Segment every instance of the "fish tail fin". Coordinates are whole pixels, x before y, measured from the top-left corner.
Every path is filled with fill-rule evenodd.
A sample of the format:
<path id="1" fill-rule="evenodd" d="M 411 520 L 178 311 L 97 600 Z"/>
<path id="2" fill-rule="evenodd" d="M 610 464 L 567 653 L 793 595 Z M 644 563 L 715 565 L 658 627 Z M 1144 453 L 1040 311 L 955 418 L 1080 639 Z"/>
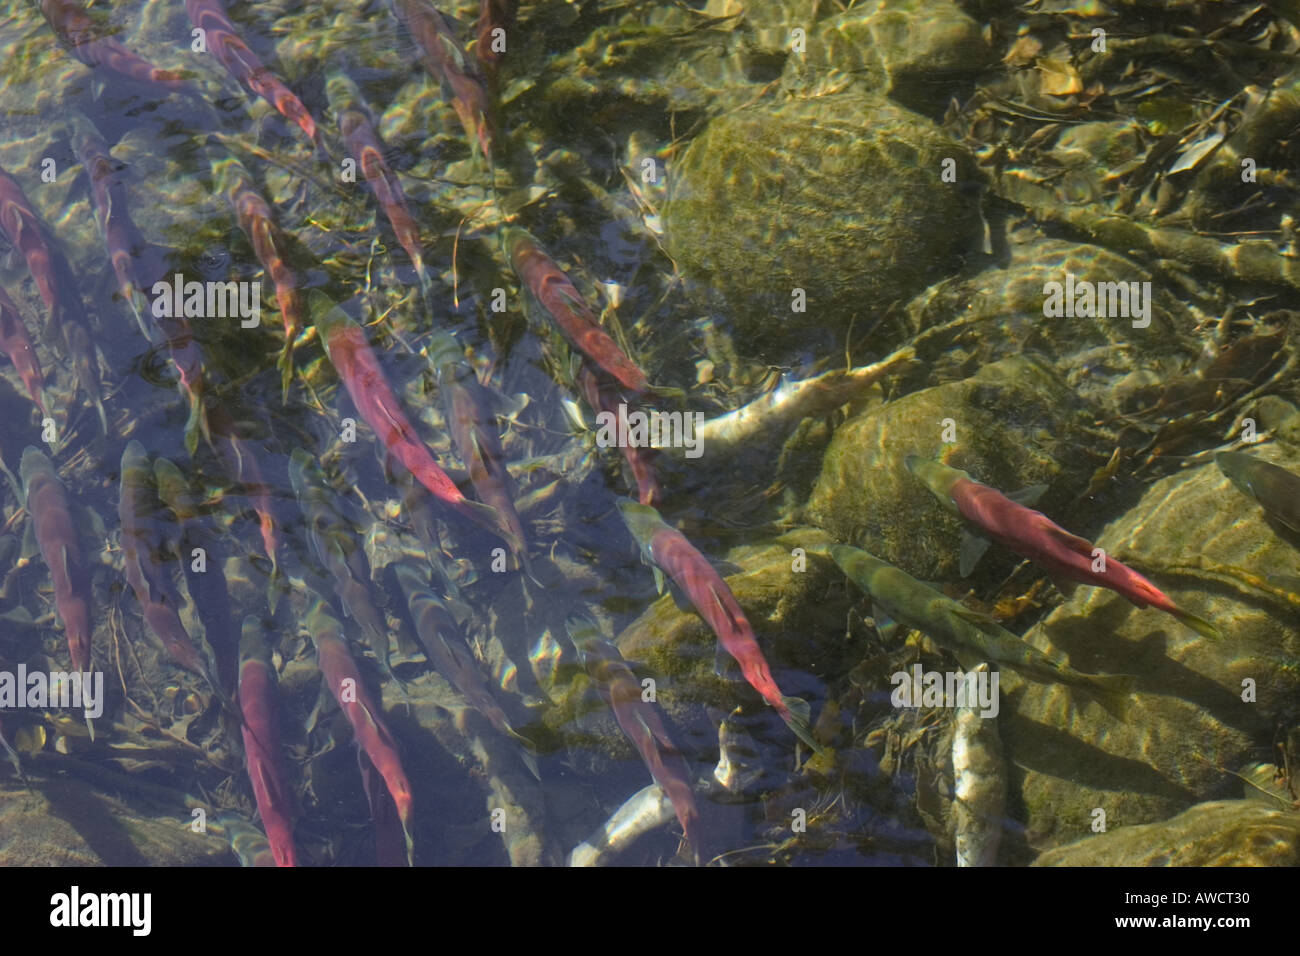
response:
<path id="1" fill-rule="evenodd" d="M 811 709 L 808 702 L 798 697 L 785 696 L 781 698 L 785 709 L 781 714 L 782 718 L 796 736 L 816 753 L 820 754 L 824 752 L 822 747 L 816 741 L 812 733 L 811 722 Z"/>
<path id="2" fill-rule="evenodd" d="M 96 392 L 88 390 L 92 401 L 96 409 L 101 427 L 101 432 L 105 437 L 109 434 L 107 417 L 104 405 L 102 399 Z"/>
<path id="3" fill-rule="evenodd" d="M 1131 697 L 1135 690 L 1137 680 L 1135 675 L 1089 675 L 1087 686 L 1093 697 L 1108 713 L 1121 720 L 1126 717 L 1130 704 Z"/>
<path id="4" fill-rule="evenodd" d="M 509 534 L 505 530 L 497 509 L 489 505 L 466 498 L 462 498 L 456 505 L 456 509 L 463 517 L 499 538 L 513 551 L 515 545 Z"/>
<path id="5" fill-rule="evenodd" d="M 539 782 L 542 780 L 535 746 L 531 741 L 512 731 L 508 734 L 520 744 L 520 758 L 533 777 Z"/>
<path id="6" fill-rule="evenodd" d="M 293 355 L 294 351 L 294 340 L 291 333 L 286 338 L 285 344 L 277 361 L 277 367 L 281 374 L 282 396 L 282 404 L 287 405 L 290 386 L 292 382 L 294 371 Z"/>
<path id="7" fill-rule="evenodd" d="M 1178 608 L 1171 612 L 1183 623 L 1194 630 L 1199 634 L 1209 639 L 1218 639 L 1222 637 L 1221 631 L 1213 624 L 1207 620 Z"/>
<path id="8" fill-rule="evenodd" d="M 190 409 L 184 432 L 184 444 L 189 455 L 193 458 L 196 452 L 200 435 L 210 444 L 211 438 L 206 415 L 199 395 L 191 391 L 188 395 Z"/>

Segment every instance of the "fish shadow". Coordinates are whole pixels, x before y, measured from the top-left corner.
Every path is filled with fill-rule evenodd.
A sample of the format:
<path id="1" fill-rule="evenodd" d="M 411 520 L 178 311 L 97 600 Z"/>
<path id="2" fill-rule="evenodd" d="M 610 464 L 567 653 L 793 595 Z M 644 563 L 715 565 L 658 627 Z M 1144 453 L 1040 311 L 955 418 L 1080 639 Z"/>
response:
<path id="1" fill-rule="evenodd" d="M 1011 712 L 1003 721 L 1002 732 L 1009 764 L 1099 790 L 1137 792 L 1191 805 L 1199 799 L 1197 795 L 1141 760 L 1116 755 L 1078 739 L 1065 731 Z"/>

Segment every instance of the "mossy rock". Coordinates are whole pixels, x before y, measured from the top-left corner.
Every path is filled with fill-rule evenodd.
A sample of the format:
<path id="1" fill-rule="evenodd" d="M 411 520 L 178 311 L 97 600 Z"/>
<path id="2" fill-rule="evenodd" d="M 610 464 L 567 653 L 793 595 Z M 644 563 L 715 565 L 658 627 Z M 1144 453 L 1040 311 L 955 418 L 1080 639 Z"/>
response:
<path id="1" fill-rule="evenodd" d="M 822 470 L 807 507 L 806 517 L 838 540 L 862 548 L 920 578 L 934 580 L 956 577 L 962 526 L 960 518 L 943 508 L 930 492 L 903 464 L 908 455 L 942 459 L 950 465 L 967 471 L 977 480 L 1008 492 L 1042 482 L 1050 487 L 1037 506 L 1049 510 L 1078 492 L 1094 466 L 1073 452 L 1072 438 L 1079 423 L 1070 392 L 1048 365 L 1031 357 L 1015 356 L 985 367 L 974 377 L 916 392 L 852 418 L 836 430 L 823 461 Z M 944 443 L 945 420 L 951 420 L 956 442 Z M 987 559 L 980 566 L 1001 566 Z"/>
<path id="2" fill-rule="evenodd" d="M 236 860 L 226 841 L 211 834 L 197 834 L 190 831 L 188 811 L 179 806 L 179 816 L 150 817 L 68 775 L 63 777 L 33 780 L 31 790 L 10 779 L 0 783 L 0 865 L 8 867 L 39 866 L 206 866 L 235 865 Z"/>
<path id="3" fill-rule="evenodd" d="M 1104 809 L 1108 826 L 1128 826 L 1160 820 L 1203 800 L 1225 797 L 1238 781 L 1227 772 L 1270 750 L 1275 730 L 1300 696 L 1300 636 L 1296 632 L 1294 604 L 1251 583 L 1251 577 L 1276 587 L 1300 576 L 1300 551 L 1262 520 L 1259 506 L 1240 493 L 1213 463 L 1156 482 L 1129 512 L 1108 526 L 1095 543 L 1110 556 L 1144 574 L 1182 608 L 1212 621 L 1222 632 L 1220 639 L 1205 638 L 1172 616 L 1150 608 L 1139 610 L 1109 589 L 1082 588 L 1023 637 L 1044 652 L 1065 656 L 1081 671 L 1137 674 L 1139 689 L 1123 722 L 1059 685 L 1027 684 L 1001 726 L 1012 768 L 1012 788 L 1023 796 L 1031 839 L 1048 846 L 1088 834 L 1095 808 Z M 1255 454 L 1300 473 L 1300 453 L 1276 444 Z M 1242 700 L 1249 687 L 1255 700 Z M 1005 674 L 1004 689 L 1015 691 Z"/>
<path id="4" fill-rule="evenodd" d="M 806 53 L 787 58 L 784 85 L 795 90 L 811 85 L 836 86 L 848 81 L 863 89 L 888 93 L 890 97 L 909 107 L 930 114 L 943 110 L 961 84 L 993 64 L 996 58 L 985 41 L 980 26 L 954 4 L 941 0 L 879 0 L 859 5 L 820 24 L 808 37 Z"/>
<path id="5" fill-rule="evenodd" d="M 893 302 L 911 296 L 951 266 L 954 249 L 970 245 L 981 231 L 976 172 L 968 152 L 926 119 L 875 96 L 849 93 L 749 107 L 714 119 L 669 169 L 669 198 L 663 209 L 667 249 L 689 280 L 692 293 L 731 318 L 740 351 L 776 359 L 787 349 L 825 351 L 842 346 L 844 334 L 855 319 L 866 323 Z M 945 160 L 953 175 L 944 182 Z"/>
<path id="6" fill-rule="evenodd" d="M 1004 267 L 989 267 L 975 274 L 947 279 L 922 292 L 907 307 L 908 325 L 918 339 L 918 357 L 931 381 L 965 377 L 993 361 L 1031 351 L 1049 360 L 1072 391 L 1100 413 L 1117 414 L 1137 389 L 1189 368 L 1200 352 L 1194 336 L 1196 319 L 1179 300 L 1162 289 L 1150 273 L 1123 257 L 1104 248 L 1042 237 L 1034 232 L 1012 236 L 1011 261 Z M 1073 275 L 1076 290 L 1088 283 L 1105 293 L 1106 316 L 1045 316 L 1048 283 L 1067 284 L 1067 275 Z M 1152 282 L 1147 328 L 1134 328 L 1134 315 L 1111 314 L 1111 283 L 1125 283 L 1130 291 L 1134 282 Z"/>
<path id="7" fill-rule="evenodd" d="M 1042 853 L 1033 866 L 1131 867 L 1136 866 L 1295 866 L 1300 864 L 1300 813 L 1245 800 L 1226 800 L 1200 804 L 1163 822 L 1118 828 Z"/>

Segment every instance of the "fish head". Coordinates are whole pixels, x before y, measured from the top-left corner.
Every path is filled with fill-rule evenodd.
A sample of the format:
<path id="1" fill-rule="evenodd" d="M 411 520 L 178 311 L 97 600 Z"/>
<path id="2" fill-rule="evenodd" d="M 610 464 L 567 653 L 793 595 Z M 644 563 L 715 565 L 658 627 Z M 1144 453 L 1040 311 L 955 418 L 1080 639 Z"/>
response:
<path id="1" fill-rule="evenodd" d="M 445 366 L 459 364 L 464 360 L 464 352 L 455 338 L 452 334 L 441 329 L 437 329 L 431 334 L 425 349 L 430 363 L 434 369 L 440 369 Z"/>
<path id="2" fill-rule="evenodd" d="M 341 635 L 341 625 L 327 601 L 319 595 L 312 595 L 312 599 L 304 619 L 309 632 L 314 637 L 326 633 Z"/>
<path id="3" fill-rule="evenodd" d="M 347 327 L 352 321 L 340 305 L 332 300 L 328 295 L 318 288 L 313 288 L 308 297 L 308 309 L 311 320 L 317 329 L 328 352 L 330 336 L 340 329 Z"/>
<path id="4" fill-rule="evenodd" d="M 245 617 L 242 623 L 240 643 L 240 659 L 242 663 L 251 660 L 264 660 L 269 656 L 266 638 L 266 629 L 256 615 L 250 614 Z"/>
<path id="5" fill-rule="evenodd" d="M 304 499 L 313 483 L 316 467 L 311 455 L 299 446 L 293 450 L 290 455 L 289 472 L 290 482 L 295 494 L 300 500 Z"/>
<path id="6" fill-rule="evenodd" d="M 593 619 L 583 611 L 572 611 L 566 617 L 566 630 L 571 640 L 580 651 L 593 642 L 603 640 L 599 627 Z"/>
<path id="7" fill-rule="evenodd" d="M 38 474 L 48 474 L 53 476 L 53 466 L 48 457 L 39 449 L 34 446 L 27 446 L 24 450 L 20 464 L 20 476 L 24 491 L 24 498 L 29 494 L 32 481 Z"/>
<path id="8" fill-rule="evenodd" d="M 923 458 L 916 455 L 908 455 L 904 462 L 909 471 L 927 486 L 927 487 L 944 506 L 950 510 L 957 511 L 951 496 L 951 488 L 959 480 L 963 478 L 969 479 L 969 475 L 963 471 L 948 466 L 936 460 Z"/>
<path id="9" fill-rule="evenodd" d="M 1254 457 L 1240 452 L 1220 452 L 1215 455 L 1215 461 L 1223 474 L 1242 492 L 1253 498 L 1258 498 L 1252 480 L 1252 473 L 1257 461 Z"/>
<path id="10" fill-rule="evenodd" d="M 618 505 L 622 518 L 629 531 L 649 557 L 653 557 L 650 552 L 651 544 L 656 533 L 666 526 L 658 511 L 649 505 L 644 505 L 630 499 L 619 498 Z"/>
<path id="11" fill-rule="evenodd" d="M 152 474 L 153 469 L 149 468 L 147 456 L 142 444 L 137 440 L 132 440 L 125 447 L 121 461 L 121 469 L 124 477 L 129 470 L 136 479 L 140 477 L 139 472 L 147 470 Z"/>
<path id="12" fill-rule="evenodd" d="M 517 270 L 522 265 L 516 256 L 524 256 L 532 248 L 536 248 L 536 242 L 528 231 L 518 226 L 511 226 L 504 231 L 502 238 L 503 247 Z"/>
<path id="13" fill-rule="evenodd" d="M 331 71 L 326 81 L 326 93 L 328 100 L 338 114 L 346 110 L 355 110 L 356 106 L 360 99 L 356 85 L 343 69 L 336 69 Z"/>

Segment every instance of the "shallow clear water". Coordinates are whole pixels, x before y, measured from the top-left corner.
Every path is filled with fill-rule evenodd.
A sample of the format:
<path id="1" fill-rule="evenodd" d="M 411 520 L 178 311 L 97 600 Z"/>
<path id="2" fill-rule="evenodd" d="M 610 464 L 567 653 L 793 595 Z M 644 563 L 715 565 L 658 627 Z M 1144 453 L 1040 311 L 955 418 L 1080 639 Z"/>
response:
<path id="1" fill-rule="evenodd" d="M 27 445 L 48 453 L 67 492 L 105 700 L 91 739 L 75 710 L 0 701 L 0 723 L 26 779 L 1 762 L 0 794 L 31 788 L 22 838 L 0 843 L 6 862 L 219 863 L 267 856 L 239 718 L 230 706 L 241 661 L 269 659 L 284 789 L 275 796 L 302 865 L 455 865 L 556 865 L 652 779 L 594 685 L 618 672 L 662 720 L 695 788 L 702 861 L 850 865 L 953 865 L 953 708 L 897 706 L 890 677 L 914 664 L 954 672 L 944 644 L 892 631 L 825 555 L 836 540 L 869 549 L 1083 671 L 1138 675 L 1138 703 L 1121 722 L 1084 696 L 1007 677 L 1000 755 L 979 766 L 980 784 L 1005 791 L 1003 864 L 1093 833 L 1085 812 L 1101 798 L 1116 826 L 1158 821 L 1205 800 L 1240 796 L 1243 764 L 1282 761 L 1294 721 L 1294 637 L 1296 541 L 1215 470 L 1210 455 L 1268 395 L 1295 398 L 1289 363 L 1295 292 L 1279 225 L 1288 183 L 1226 198 L 1190 148 L 1214 129 L 1173 108 L 1195 86 L 1159 48 L 1117 48 L 1151 74 L 1147 92 L 1062 41 L 1087 11 L 1036 12 L 1037 51 L 1015 41 L 1015 16 L 967 19 L 987 63 L 960 51 L 909 61 L 942 27 L 918 19 L 883 67 L 820 33 L 839 11 L 810 5 L 526 4 L 508 27 L 496 83 L 461 88 L 428 75 L 414 35 L 385 3 L 229 4 L 238 34 L 316 119 L 320 143 L 239 84 L 210 52 L 196 52 L 183 2 L 95 5 L 101 33 L 190 84 L 171 94 L 78 62 L 34 3 L 1 20 L 0 160 L 70 269 L 57 277 L 64 319 L 85 324 L 101 383 L 78 384 L 68 342 L 38 286 L 14 215 L 0 220 L 12 248 L 0 277 L 37 345 L 49 420 L 37 411 L 14 364 L 0 368 L 0 454 L 16 476 Z M 750 685 L 679 588 L 665 598 L 616 504 L 639 486 L 581 389 L 582 365 L 507 240 L 509 226 L 527 228 L 610 333 L 655 386 L 643 407 L 715 418 L 787 382 L 917 349 L 880 381 L 706 440 L 653 456 L 664 518 L 728 579 L 783 694 L 807 699 L 820 755 L 813 757 Z M 1142 570 L 1237 642 L 1217 653 L 1177 622 L 1088 587 L 1069 601 L 998 545 L 966 581 L 958 571 L 961 527 L 901 465 L 907 455 L 937 456 L 1006 492 L 1041 482 L 1052 488 L 1036 508 Z M 496 440 L 523 529 L 527 573 L 507 540 L 410 491 L 411 478 L 383 452 L 393 414 L 340 386 L 341 338 L 328 357 L 317 326 L 336 302 L 361 332 L 422 446 L 471 500 L 484 498 L 454 424 L 466 414 Z M 4 487 L 0 671 L 67 669 L 66 624 L 20 488 Z M 326 676 L 321 606 L 333 616 L 384 726 L 370 759 L 395 752 L 412 797 L 405 841 L 382 784 L 358 767 L 358 732 Z M 259 315 L 189 315 L 211 438 L 193 432 L 157 287 L 182 282 L 235 282 Z M 339 131 L 340 88 L 369 114 L 419 230 L 427 288 Z M 1214 271 L 1202 247 L 1157 235 L 1145 251 L 1100 221 L 1111 212 L 1186 235 L 1159 183 L 1185 200 L 1199 232 L 1228 247 L 1244 234 L 1272 243 L 1266 277 Z M 111 217 L 129 216 L 140 237 L 124 251 L 143 287 L 139 323 L 121 292 L 78 143 L 89 131 L 111 152 Z M 1045 284 L 1154 281 L 1151 334 L 1128 316 L 1056 316 Z M 210 663 L 211 681 L 166 654 L 126 569 L 140 558 Z M 185 522 L 150 477 L 138 526 L 122 528 L 123 452 L 175 463 L 192 510 Z M 440 633 L 488 690 L 488 705 L 420 646 L 422 625 L 402 585 L 412 577 L 448 605 Z M 636 866 L 688 861 L 680 823 L 665 803 L 658 823 L 611 860 Z M 285 297 L 228 191 L 240 180 L 270 208 Z M 582 611 L 632 670 L 587 672 L 565 621 Z M 434 330 L 452 333 L 478 384 L 456 408 L 451 374 L 434 366 Z M 686 151 L 711 121 L 741 116 L 721 161 Z M 494 103 L 490 168 L 466 128 L 476 91 Z M 1229 100 L 1230 133 L 1252 117 L 1227 75 L 1204 80 L 1203 101 Z M 1265 457 L 1295 469 L 1285 410 L 1273 409 Z M 1220 721 L 1173 754 L 1161 743 L 1200 707 Z M 288 392 L 282 393 L 283 301 L 300 313 Z M 448 30 L 475 56 L 476 3 L 458 4 Z M 1281 53 L 1241 62 L 1244 79 L 1266 84 L 1282 72 Z M 310 495 L 293 485 L 295 449 L 323 469 Z M 1154 17 L 1127 25 L 1156 39 L 1178 33 L 1178 22 Z M 1243 678 L 1262 687 L 1258 710 L 1232 710 Z M 174 824 L 198 811 L 212 826 L 178 838 Z M 726 602 L 706 591 L 695 606 L 716 623 Z M 1024 352 L 1042 365 L 1026 373 L 995 363 Z M 637 408 L 603 366 L 605 394 Z M 55 814 L 74 794 L 97 812 Z"/>

